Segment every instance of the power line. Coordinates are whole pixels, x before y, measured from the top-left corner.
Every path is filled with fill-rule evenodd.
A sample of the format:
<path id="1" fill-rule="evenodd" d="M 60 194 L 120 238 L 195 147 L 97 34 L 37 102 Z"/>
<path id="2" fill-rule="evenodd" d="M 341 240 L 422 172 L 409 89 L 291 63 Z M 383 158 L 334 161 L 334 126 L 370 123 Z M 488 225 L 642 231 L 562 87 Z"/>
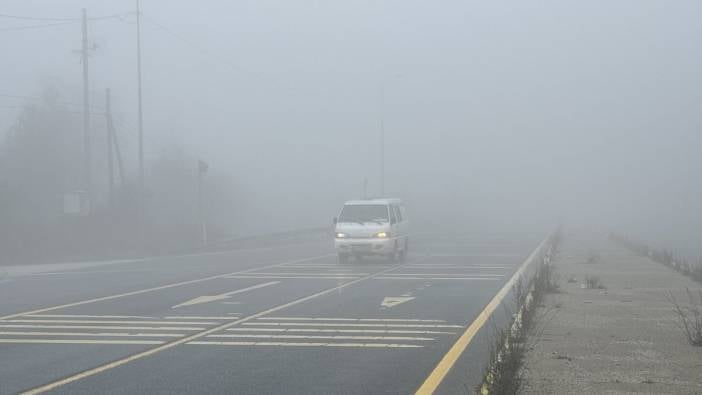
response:
<path id="1" fill-rule="evenodd" d="M 36 25 L 30 25 L 13 27 L 5 28 L 0 28 L 0 31 L 13 31 L 44 28 L 50 27 L 59 26 L 77 23 L 79 21 L 69 21 L 67 22 L 61 22 L 44 24 Z"/>
<path id="2" fill-rule="evenodd" d="M 22 20 L 43 21 L 72 21 L 76 22 L 82 19 L 78 17 L 65 18 L 61 17 L 43 17 L 27 16 L 23 16 L 4 14 L 0 14 L 0 18 L 5 18 Z M 128 12 L 87 18 L 90 20 L 101 20 L 108 19 L 121 18 L 132 15 L 134 14 L 133 10 Z"/>
<path id="3" fill-rule="evenodd" d="M 327 92 L 316 91 L 291 86 L 285 82 L 269 76 L 264 76 L 264 74 L 260 72 L 249 70 L 240 66 L 221 56 L 206 49 L 198 44 L 193 40 L 187 38 L 164 25 L 156 21 L 142 12 L 141 17 L 155 27 L 169 34 L 204 55 L 212 61 L 222 64 L 238 72 L 262 77 L 277 86 L 284 89 L 291 91 L 303 92 L 307 94 L 315 95 L 326 94 Z"/>
<path id="4" fill-rule="evenodd" d="M 45 21 L 77 21 L 81 18 L 67 18 L 45 17 L 23 16 L 3 14 L 0 14 L 0 17 L 5 18 L 24 20 Z"/>
<path id="5" fill-rule="evenodd" d="M 246 73 L 255 73 L 248 70 L 244 69 L 237 65 L 233 64 L 227 60 L 217 55 L 212 53 L 208 50 L 200 46 L 191 40 L 175 32 L 169 28 L 153 19 L 142 13 L 141 15 L 143 19 L 150 23 L 154 26 L 167 33 L 194 49 L 209 57 L 214 60 L 224 64 L 238 71 Z"/>
<path id="6" fill-rule="evenodd" d="M 36 102 L 38 101 L 41 102 L 45 100 L 44 98 L 35 96 L 18 95 L 12 94 L 4 94 L 0 93 L 0 97 L 7 98 L 22 100 L 30 100 Z M 80 103 L 70 102 L 71 101 L 58 100 L 56 103 L 69 106 L 81 106 L 84 104 Z M 101 106 L 94 104 L 90 104 L 90 108 L 101 110 L 105 108 Z"/>
<path id="7" fill-rule="evenodd" d="M 90 21 L 104 20 L 111 19 L 117 19 L 121 20 L 126 19 L 124 18 L 137 14 L 133 11 L 128 11 L 130 12 L 125 12 L 117 14 L 108 15 L 95 17 L 91 17 L 87 18 L 89 22 Z"/>
<path id="8" fill-rule="evenodd" d="M 0 18 L 7 18 L 23 20 L 44 21 L 57 21 L 59 22 L 42 24 L 0 28 L 0 31 L 14 31 L 36 29 L 66 25 L 80 22 L 82 18 L 53 18 L 33 17 L 9 15 L 5 14 L 0 14 Z M 129 16 L 134 14 L 134 12 L 125 12 L 123 13 L 87 18 L 88 21 L 99 21 L 113 19 L 117 19 L 122 20 Z"/>

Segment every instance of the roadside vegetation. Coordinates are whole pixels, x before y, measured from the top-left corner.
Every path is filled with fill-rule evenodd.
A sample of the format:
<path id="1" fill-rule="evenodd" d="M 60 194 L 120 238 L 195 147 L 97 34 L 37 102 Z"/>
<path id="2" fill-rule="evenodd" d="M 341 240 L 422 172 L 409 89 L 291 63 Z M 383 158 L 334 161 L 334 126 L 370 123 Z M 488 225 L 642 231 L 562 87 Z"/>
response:
<path id="1" fill-rule="evenodd" d="M 678 272 L 693 279 L 698 282 L 702 283 L 702 257 L 698 258 L 696 262 L 666 249 L 654 249 L 643 243 L 635 241 L 627 237 L 614 233 L 610 233 L 609 238 L 615 242 L 623 246 L 633 252 L 639 255 L 648 257 L 654 261 L 669 267 Z"/>
<path id="2" fill-rule="evenodd" d="M 599 276 L 593 275 L 586 275 L 585 278 L 585 285 L 587 289 L 606 289 Z"/>
<path id="3" fill-rule="evenodd" d="M 684 334 L 690 344 L 694 346 L 702 347 L 702 289 L 695 293 L 686 287 L 686 292 L 688 299 L 688 304 L 683 304 L 678 301 L 673 292 L 669 291 L 666 295 L 667 299 L 673 306 L 676 317 L 676 324 Z"/>
<path id="4" fill-rule="evenodd" d="M 634 241 L 626 237 L 611 232 L 610 239 L 641 256 L 645 256 L 656 262 L 664 265 L 702 284 L 702 257 L 697 262 L 693 262 L 668 250 L 654 249 L 643 243 Z M 675 315 L 675 323 L 680 329 L 689 343 L 694 346 L 702 347 L 702 290 L 693 291 L 686 288 L 688 303 L 681 303 L 672 291 L 666 292 L 666 299 L 672 304 Z"/>
<path id="5" fill-rule="evenodd" d="M 537 268 L 534 274 L 530 279 L 520 278 L 515 284 L 512 291 L 513 299 L 513 308 L 505 307 L 512 320 L 510 324 L 502 328 L 494 325 L 490 347 L 489 360 L 484 372 L 482 383 L 476 388 L 476 392 L 481 395 L 496 394 L 517 394 L 522 386 L 523 382 L 520 372 L 525 354 L 529 347 L 529 336 L 539 332 L 535 324 L 541 319 L 536 317 L 536 309 L 541 305 L 546 294 L 561 291 L 558 284 L 559 278 L 552 263 L 557 253 L 557 249 L 561 240 L 560 230 L 553 235 L 546 252 L 537 263 Z"/>
<path id="6" fill-rule="evenodd" d="M 63 197 L 85 189 L 85 178 L 82 128 L 79 117 L 63 100 L 57 88 L 47 86 L 41 100 L 25 104 L 9 130 L 0 132 L 0 263 L 35 263 L 57 259 L 66 260 L 99 257 L 160 254 L 200 245 L 201 233 L 197 189 L 198 161 L 194 155 L 176 144 L 160 148 L 160 153 L 149 159 L 146 189 L 140 196 L 136 169 L 135 148 L 128 138 L 131 132 L 119 121 L 117 126 L 124 166 L 118 156 L 113 193 L 109 192 L 106 127 L 102 116 L 93 120 L 92 199 L 88 215 L 67 214 Z M 214 169 L 207 173 L 206 203 L 211 215 L 206 219 L 211 240 L 229 232 L 223 225 L 230 223 L 229 218 L 220 220 L 222 212 L 236 211 L 242 213 L 247 211 L 230 209 L 242 205 L 240 194 L 234 194 L 232 181 Z"/>

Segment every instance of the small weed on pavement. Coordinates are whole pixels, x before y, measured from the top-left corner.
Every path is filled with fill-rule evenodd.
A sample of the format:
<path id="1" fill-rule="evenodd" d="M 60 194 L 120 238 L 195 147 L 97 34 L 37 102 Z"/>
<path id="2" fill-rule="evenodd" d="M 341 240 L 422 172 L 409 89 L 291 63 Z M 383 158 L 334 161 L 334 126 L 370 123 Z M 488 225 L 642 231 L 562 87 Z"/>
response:
<path id="1" fill-rule="evenodd" d="M 682 330 L 690 344 L 694 346 L 702 346 L 702 290 L 698 290 L 697 295 L 687 287 L 686 291 L 690 305 L 685 306 L 678 302 L 673 292 L 669 291 L 666 296 L 668 300 L 673 306 L 674 311 L 676 315 L 676 325 Z"/>

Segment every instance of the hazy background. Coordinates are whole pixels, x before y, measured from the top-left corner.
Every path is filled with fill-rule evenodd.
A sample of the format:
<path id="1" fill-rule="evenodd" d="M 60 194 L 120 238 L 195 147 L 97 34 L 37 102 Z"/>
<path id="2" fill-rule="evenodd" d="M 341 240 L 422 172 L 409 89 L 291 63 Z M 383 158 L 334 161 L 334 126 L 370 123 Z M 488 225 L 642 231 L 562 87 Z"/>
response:
<path id="1" fill-rule="evenodd" d="M 148 188 L 159 189 L 158 164 L 168 157 L 190 158 L 177 182 L 184 192 L 154 194 L 152 207 L 164 207 L 179 199 L 178 212 L 193 206 L 195 159 L 208 161 L 209 218 L 236 235 L 328 224 L 345 200 L 361 196 L 364 177 L 368 177 L 370 194 L 380 194 L 380 117 L 384 114 L 386 134 L 386 194 L 406 199 L 415 222 L 432 224 L 436 230 L 539 232 L 560 221 L 626 233 L 662 245 L 702 254 L 702 187 L 699 174 L 702 169 L 702 53 L 700 49 L 702 3 L 698 1 L 532 1 L 528 2 L 368 0 L 346 1 L 224 1 L 142 0 L 144 122 Z M 51 85 L 64 101 L 81 104 L 81 64 L 73 50 L 80 49 L 80 23 L 25 30 L 2 29 L 49 23 L 0 17 L 0 94 L 38 97 Z M 102 107 L 105 87 L 112 87 L 119 137 L 125 146 L 126 166 L 133 181 L 136 169 L 136 94 L 135 15 L 90 22 L 90 41 L 98 46 L 90 61 L 91 103 Z M 0 14 L 45 17 L 78 17 L 83 6 L 91 16 L 131 13 L 134 1 L 2 0 Z M 0 96 L 0 131 L 10 130 L 26 100 Z M 93 117 L 93 133 L 104 134 L 104 120 Z M 102 144 L 96 137 L 93 157 L 105 156 Z M 76 131 L 80 132 L 80 105 L 73 106 Z M 104 190 L 105 177 L 95 169 L 94 182 Z"/>

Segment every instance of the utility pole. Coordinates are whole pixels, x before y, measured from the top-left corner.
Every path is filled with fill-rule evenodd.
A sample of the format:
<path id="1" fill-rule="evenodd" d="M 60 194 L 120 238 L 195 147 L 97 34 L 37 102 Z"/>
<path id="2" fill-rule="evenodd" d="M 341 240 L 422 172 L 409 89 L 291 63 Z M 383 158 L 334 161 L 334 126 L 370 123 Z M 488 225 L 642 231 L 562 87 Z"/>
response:
<path id="1" fill-rule="evenodd" d="M 89 81 L 88 76 L 89 72 L 88 63 L 88 42 L 87 19 L 87 12 L 84 7 L 82 10 L 82 47 L 81 51 L 83 70 L 83 121 L 84 143 L 84 188 L 87 194 L 88 203 L 90 202 L 92 189 L 91 180 L 91 140 L 89 124 Z"/>
<path id="2" fill-rule="evenodd" d="M 381 85 L 380 110 L 380 117 L 381 151 L 381 197 L 385 197 L 385 125 L 384 127 L 385 88 L 384 81 Z"/>
<path id="3" fill-rule="evenodd" d="M 110 197 L 113 198 L 114 184 L 114 155 L 116 155 L 119 176 L 120 182 L 120 186 L 124 186 L 125 181 L 123 164 L 121 152 L 114 124 L 111 108 L 111 91 L 108 87 L 106 90 L 106 115 L 107 127 L 108 149 L 108 161 L 109 173 L 108 177 L 110 186 Z"/>
<path id="4" fill-rule="evenodd" d="M 110 209 L 114 207 L 114 176 L 113 153 L 113 143 L 112 122 L 110 88 L 106 88 L 105 106 L 106 110 L 107 138 L 107 144 L 108 176 L 108 196 Z"/>
<path id="5" fill-rule="evenodd" d="M 141 44 L 140 21 L 140 0 L 136 0 L 136 5 L 137 11 L 136 18 L 137 40 L 137 68 L 138 90 L 138 138 L 139 172 L 139 192 L 140 208 L 143 203 L 142 201 L 145 195 L 144 172 L 144 160 L 143 137 L 143 123 L 142 100 L 142 83 L 141 60 Z"/>
<path id="6" fill-rule="evenodd" d="M 112 115 L 110 113 L 110 118 L 108 128 L 109 126 L 109 131 L 112 137 L 112 141 L 114 146 L 115 153 L 117 158 L 117 162 L 120 182 L 120 186 L 124 186 L 125 182 L 123 162 L 120 148 L 119 143 L 113 121 Z"/>

